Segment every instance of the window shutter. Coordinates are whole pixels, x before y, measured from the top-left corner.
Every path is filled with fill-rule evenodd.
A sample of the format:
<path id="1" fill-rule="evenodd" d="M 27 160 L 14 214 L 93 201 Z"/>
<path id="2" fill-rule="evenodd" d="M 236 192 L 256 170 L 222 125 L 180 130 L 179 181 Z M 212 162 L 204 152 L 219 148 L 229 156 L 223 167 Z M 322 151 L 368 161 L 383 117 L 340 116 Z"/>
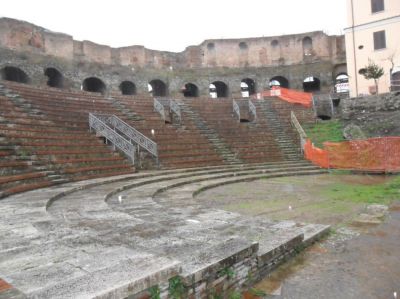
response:
<path id="1" fill-rule="evenodd" d="M 384 30 L 382 31 L 375 32 L 373 33 L 374 43 L 374 49 L 377 50 L 386 48 L 386 39 L 385 32 Z"/>
<path id="2" fill-rule="evenodd" d="M 379 12 L 384 10 L 384 0 L 371 0 L 371 12 L 374 13 Z"/>

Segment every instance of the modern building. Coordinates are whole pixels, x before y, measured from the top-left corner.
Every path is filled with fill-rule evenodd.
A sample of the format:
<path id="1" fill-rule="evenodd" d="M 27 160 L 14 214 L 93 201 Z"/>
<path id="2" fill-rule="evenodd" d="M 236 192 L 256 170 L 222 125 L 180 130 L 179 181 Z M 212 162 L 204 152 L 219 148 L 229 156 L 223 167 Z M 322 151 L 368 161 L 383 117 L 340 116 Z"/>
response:
<path id="1" fill-rule="evenodd" d="M 400 0 L 347 0 L 348 21 L 349 27 L 345 29 L 346 53 L 350 87 L 350 96 L 354 97 L 358 95 L 371 94 L 376 93 L 374 80 L 366 80 L 362 74 L 364 68 L 372 61 L 384 69 L 384 75 L 379 79 L 378 88 L 378 93 L 383 93 L 400 89 Z"/>

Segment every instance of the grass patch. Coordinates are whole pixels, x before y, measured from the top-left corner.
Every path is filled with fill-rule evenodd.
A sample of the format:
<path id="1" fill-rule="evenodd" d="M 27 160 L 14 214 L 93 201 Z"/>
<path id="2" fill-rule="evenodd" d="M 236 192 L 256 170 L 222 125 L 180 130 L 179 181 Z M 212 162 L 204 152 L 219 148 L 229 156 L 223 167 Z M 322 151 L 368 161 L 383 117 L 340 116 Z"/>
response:
<path id="1" fill-rule="evenodd" d="M 400 197 L 400 176 L 397 176 L 388 182 L 383 183 L 379 184 L 369 185 L 358 185 L 346 183 L 335 183 L 324 190 L 322 190 L 323 195 L 331 199 L 338 201 L 346 201 L 354 203 L 367 204 L 371 204 L 375 203 L 388 205 L 389 204 Z"/>
<path id="2" fill-rule="evenodd" d="M 343 134 L 343 124 L 338 120 L 332 120 L 330 121 L 319 122 L 311 126 L 305 126 L 305 130 L 308 136 L 315 145 L 319 147 L 323 147 L 323 142 L 329 141 L 333 142 L 337 142 L 344 141 Z"/>

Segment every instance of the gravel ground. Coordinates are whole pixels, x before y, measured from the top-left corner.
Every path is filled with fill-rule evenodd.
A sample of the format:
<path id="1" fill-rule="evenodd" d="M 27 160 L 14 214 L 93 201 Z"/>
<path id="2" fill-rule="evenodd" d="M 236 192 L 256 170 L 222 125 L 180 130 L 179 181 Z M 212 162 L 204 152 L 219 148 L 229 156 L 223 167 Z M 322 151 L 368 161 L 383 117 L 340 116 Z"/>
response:
<path id="1" fill-rule="evenodd" d="M 275 292 L 279 295 L 271 295 L 263 297 L 276 299 L 285 298 L 308 299 L 317 298 L 338 299 L 351 298 L 374 299 L 378 298 L 395 299 L 394 292 L 400 295 L 400 201 L 391 206 L 390 213 L 383 224 L 359 228 L 342 228 L 325 240 L 311 247 L 290 262 L 277 269 L 271 276 L 258 284 L 256 288 L 271 294 Z"/>
<path id="2" fill-rule="evenodd" d="M 365 211 L 365 205 L 349 203 L 345 205 L 334 207 L 333 202 L 323 197 L 323 189 L 331 183 L 340 182 L 369 185 L 386 181 L 386 177 L 345 175 L 341 176 L 320 175 L 307 177 L 285 178 L 253 182 L 250 189 L 248 183 L 229 185 L 209 190 L 199 194 L 198 199 L 211 206 L 229 210 L 251 216 L 255 215 L 275 219 L 291 219 L 297 221 L 331 224 L 334 232 L 324 240 L 315 244 L 293 259 L 280 267 L 267 278 L 254 286 L 256 290 L 262 291 L 268 294 L 262 298 L 275 299 L 306 299 L 321 298 L 333 299 L 370 298 L 395 299 L 394 292 L 400 297 L 400 200 L 391 205 L 389 213 L 382 224 L 351 225 L 353 219 Z M 261 298 L 250 296 L 244 298 Z"/>

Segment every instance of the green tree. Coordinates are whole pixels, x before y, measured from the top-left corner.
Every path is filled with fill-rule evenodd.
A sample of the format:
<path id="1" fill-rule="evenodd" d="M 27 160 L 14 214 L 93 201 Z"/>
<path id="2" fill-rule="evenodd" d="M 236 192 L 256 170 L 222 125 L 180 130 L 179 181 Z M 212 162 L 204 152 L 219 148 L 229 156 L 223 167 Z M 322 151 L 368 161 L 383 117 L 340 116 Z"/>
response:
<path id="1" fill-rule="evenodd" d="M 371 60 L 369 60 L 369 62 L 367 66 L 360 70 L 360 74 L 362 74 L 366 80 L 374 79 L 375 86 L 376 94 L 378 94 L 378 86 L 379 78 L 383 76 L 384 72 L 383 68 Z"/>

